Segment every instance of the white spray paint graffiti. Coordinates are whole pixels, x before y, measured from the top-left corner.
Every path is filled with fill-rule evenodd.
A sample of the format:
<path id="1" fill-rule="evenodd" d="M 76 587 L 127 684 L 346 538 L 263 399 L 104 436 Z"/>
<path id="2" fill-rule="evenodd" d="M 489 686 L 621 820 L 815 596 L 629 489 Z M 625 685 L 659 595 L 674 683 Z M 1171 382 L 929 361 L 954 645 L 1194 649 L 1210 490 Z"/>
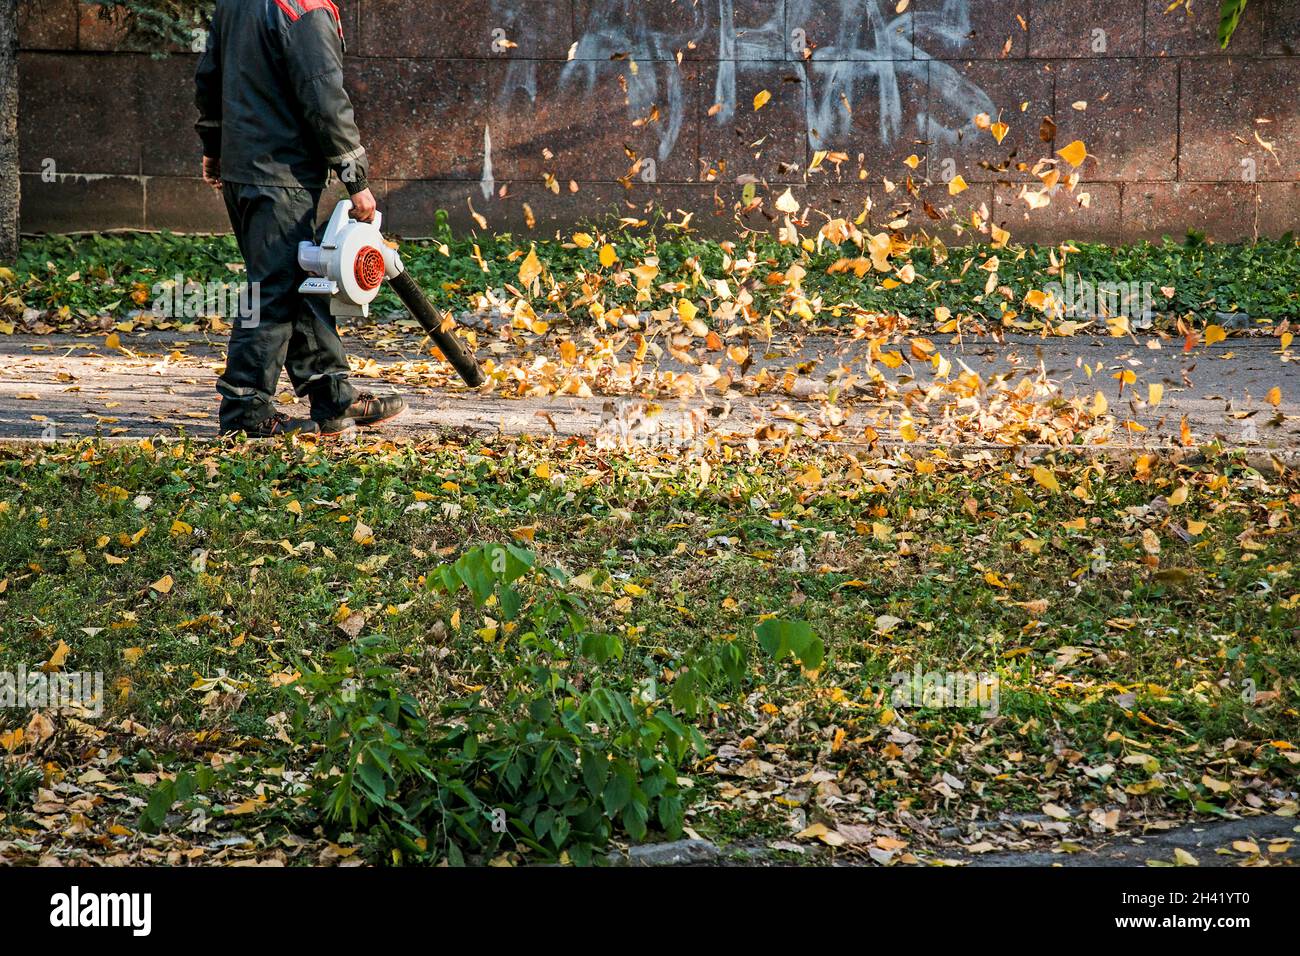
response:
<path id="1" fill-rule="evenodd" d="M 493 171 L 491 129 L 490 124 L 485 126 L 484 139 L 484 160 L 481 181 L 481 190 L 485 200 L 490 199 L 495 189 L 495 179 Z"/>
<path id="2" fill-rule="evenodd" d="M 997 112 L 989 95 L 948 63 L 934 58 L 928 50 L 939 45 L 950 55 L 966 46 L 971 28 L 970 0 L 943 0 L 942 7 L 894 15 L 895 0 L 773 0 L 767 20 L 754 24 L 737 23 L 734 0 L 681 0 L 659 13 L 666 26 L 653 25 L 641 0 L 592 0 L 571 57 L 560 73 L 557 94 L 595 96 L 602 71 L 617 70 L 626 78 L 626 110 L 630 118 L 642 118 L 658 107 L 656 156 L 661 164 L 671 156 L 679 140 L 689 105 L 684 72 L 675 55 L 693 43 L 698 47 L 714 32 L 717 39 L 714 122 L 719 126 L 736 119 L 738 70 L 772 70 L 774 60 L 802 83 L 809 144 L 813 149 L 853 149 L 854 116 L 874 90 L 875 124 L 880 143 L 894 143 L 907 129 L 905 84 L 930 92 L 915 115 L 916 137 L 947 144 L 972 131 L 975 114 Z M 533 104 L 538 98 L 537 61 L 511 58 L 497 101 L 506 107 L 521 93 Z M 813 35 L 817 46 L 807 60 L 791 50 L 791 37 Z M 484 183 L 491 181 L 491 137 L 485 135 Z M 512 0 L 494 0 L 499 13 L 506 16 Z M 808 24 L 829 24 L 813 32 Z M 638 64 L 633 72 L 622 60 Z"/>

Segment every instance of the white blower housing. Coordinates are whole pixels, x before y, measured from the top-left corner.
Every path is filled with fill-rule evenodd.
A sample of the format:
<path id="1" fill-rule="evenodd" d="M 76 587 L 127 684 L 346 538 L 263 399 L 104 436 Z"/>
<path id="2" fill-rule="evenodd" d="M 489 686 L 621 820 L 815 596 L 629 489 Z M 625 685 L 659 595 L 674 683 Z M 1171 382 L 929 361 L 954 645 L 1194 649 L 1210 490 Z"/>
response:
<path id="1" fill-rule="evenodd" d="M 381 233 L 382 214 L 376 212 L 373 224 L 361 222 L 351 218 L 352 202 L 344 199 L 337 206 L 329 221 L 319 246 L 307 241 L 300 243 L 298 258 L 300 266 L 311 275 L 299 288 L 302 293 L 327 295 L 331 297 L 331 315 L 368 317 L 370 305 L 378 295 L 385 278 L 392 278 L 404 271 L 396 252 L 388 247 Z"/>

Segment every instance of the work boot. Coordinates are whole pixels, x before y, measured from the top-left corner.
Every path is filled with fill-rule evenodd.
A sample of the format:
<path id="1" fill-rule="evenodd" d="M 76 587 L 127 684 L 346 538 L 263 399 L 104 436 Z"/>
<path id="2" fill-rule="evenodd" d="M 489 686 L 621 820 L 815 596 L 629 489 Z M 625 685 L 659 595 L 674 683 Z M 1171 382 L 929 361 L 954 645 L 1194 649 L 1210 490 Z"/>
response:
<path id="1" fill-rule="evenodd" d="M 352 404 L 337 417 L 327 418 L 315 418 L 323 435 L 337 435 L 351 428 L 369 427 L 393 419 L 404 411 L 408 406 L 403 398 L 395 394 L 377 395 L 370 392 L 362 392 L 357 394 Z"/>
<path id="2" fill-rule="evenodd" d="M 305 435 L 314 435 L 319 433 L 321 429 L 317 422 L 312 419 L 293 419 L 281 412 L 275 412 L 255 425 L 246 427 L 223 430 L 222 435 L 244 434 L 249 438 L 271 438 L 294 434 Z"/>

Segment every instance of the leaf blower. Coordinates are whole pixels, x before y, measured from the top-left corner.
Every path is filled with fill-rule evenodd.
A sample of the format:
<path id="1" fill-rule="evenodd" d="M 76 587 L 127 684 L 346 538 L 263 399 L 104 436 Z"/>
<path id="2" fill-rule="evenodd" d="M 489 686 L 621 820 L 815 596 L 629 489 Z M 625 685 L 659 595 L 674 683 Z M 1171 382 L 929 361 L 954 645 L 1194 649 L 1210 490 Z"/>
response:
<path id="1" fill-rule="evenodd" d="M 364 223 L 351 218 L 352 202 L 344 199 L 337 206 L 329 221 L 319 246 L 307 240 L 299 244 L 298 262 L 310 276 L 300 287 L 300 293 L 329 295 L 332 316 L 366 317 L 386 278 L 402 302 L 432 339 L 463 380 L 472 387 L 479 387 L 485 380 L 472 351 L 450 331 L 444 331 L 442 319 L 405 268 L 398 252 L 387 245 L 380 231 L 382 215 L 376 211 L 374 223 Z"/>

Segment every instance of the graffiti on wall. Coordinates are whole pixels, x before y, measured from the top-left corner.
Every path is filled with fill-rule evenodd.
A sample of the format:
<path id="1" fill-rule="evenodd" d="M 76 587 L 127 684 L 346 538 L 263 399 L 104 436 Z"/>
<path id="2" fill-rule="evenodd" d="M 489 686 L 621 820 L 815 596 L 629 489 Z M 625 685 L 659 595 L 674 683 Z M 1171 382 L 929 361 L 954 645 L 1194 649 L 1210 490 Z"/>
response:
<path id="1" fill-rule="evenodd" d="M 496 97 L 506 107 L 522 96 L 535 105 L 540 95 L 590 98 L 599 95 L 598 82 L 613 69 L 624 74 L 628 118 L 644 117 L 657 109 L 655 159 L 664 164 L 677 147 L 691 104 L 684 67 L 676 60 L 680 50 L 709 48 L 713 77 L 711 121 L 720 127 L 736 119 L 738 75 L 747 70 L 771 70 L 775 60 L 801 84 L 809 147 L 813 149 L 853 149 L 855 136 L 876 135 L 884 145 L 897 141 L 914 119 L 917 136 L 936 143 L 954 142 L 970 129 L 975 114 L 996 112 L 987 93 L 933 53 L 959 54 L 971 33 L 970 0 L 944 0 L 938 8 L 895 14 L 896 0 L 774 0 L 769 4 L 747 4 L 745 8 L 768 7 L 766 20 L 740 22 L 734 0 L 680 0 L 676 3 L 645 4 L 639 0 L 591 0 L 578 27 L 577 40 L 556 82 L 557 89 L 539 90 L 538 60 L 511 59 Z M 490 128 L 485 130 L 483 192 L 488 198 L 494 186 Z M 498 13 L 505 14 L 512 0 L 494 0 Z M 929 95 L 905 96 L 907 85 Z M 908 113 L 907 102 L 922 104 Z"/>

